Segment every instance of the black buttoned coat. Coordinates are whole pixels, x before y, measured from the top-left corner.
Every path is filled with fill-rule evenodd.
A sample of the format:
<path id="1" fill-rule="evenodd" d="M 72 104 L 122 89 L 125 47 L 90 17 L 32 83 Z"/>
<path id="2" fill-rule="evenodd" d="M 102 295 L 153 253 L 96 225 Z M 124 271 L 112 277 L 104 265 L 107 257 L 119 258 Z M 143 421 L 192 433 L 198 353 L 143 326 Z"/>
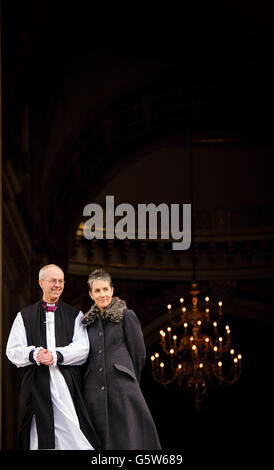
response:
<path id="1" fill-rule="evenodd" d="M 161 449 L 154 422 L 139 385 L 141 370 L 144 365 L 146 355 L 143 335 L 139 321 L 133 310 L 121 309 L 122 302 L 126 308 L 125 302 L 115 297 L 110 305 L 105 311 L 103 316 L 99 313 L 99 309 L 94 305 L 90 311 L 84 316 L 83 322 L 87 327 L 90 344 L 90 354 L 85 366 L 83 396 L 91 420 L 102 442 L 102 449 L 123 450 Z"/>

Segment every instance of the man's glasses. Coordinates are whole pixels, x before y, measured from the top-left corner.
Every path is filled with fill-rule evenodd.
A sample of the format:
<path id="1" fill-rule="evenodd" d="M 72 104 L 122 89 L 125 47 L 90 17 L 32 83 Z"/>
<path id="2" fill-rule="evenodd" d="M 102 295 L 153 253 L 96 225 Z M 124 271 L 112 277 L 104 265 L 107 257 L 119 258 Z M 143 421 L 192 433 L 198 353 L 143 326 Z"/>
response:
<path id="1" fill-rule="evenodd" d="M 60 284 L 61 286 L 64 285 L 65 281 L 62 279 L 46 279 L 47 282 L 52 285 L 56 284 Z"/>

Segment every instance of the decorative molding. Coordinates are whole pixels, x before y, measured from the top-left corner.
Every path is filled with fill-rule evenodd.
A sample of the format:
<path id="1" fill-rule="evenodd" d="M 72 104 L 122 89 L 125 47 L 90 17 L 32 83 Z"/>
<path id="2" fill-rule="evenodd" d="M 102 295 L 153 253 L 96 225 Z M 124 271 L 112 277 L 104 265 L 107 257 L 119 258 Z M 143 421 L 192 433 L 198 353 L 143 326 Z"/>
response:
<path id="1" fill-rule="evenodd" d="M 172 251 L 172 240 L 164 240 L 159 238 L 155 240 L 121 240 L 117 239 L 111 240 L 86 240 L 82 233 L 83 224 L 80 224 L 75 236 L 73 249 L 69 262 L 69 273 L 79 275 L 84 274 L 95 266 L 101 266 L 111 270 L 122 277 L 133 279 L 149 279 L 154 280 L 175 279 L 187 280 L 192 279 L 194 259 L 197 279 L 202 280 L 230 280 L 260 278 L 274 276 L 274 233 L 273 229 L 274 219 L 269 218 L 269 214 L 274 212 L 273 208 L 265 208 L 265 211 L 253 211 L 253 216 L 251 221 L 252 211 L 244 210 L 230 211 L 231 215 L 219 217 L 220 211 L 209 211 L 205 220 L 202 214 L 196 214 L 197 227 L 195 227 L 195 235 L 190 249 L 185 251 Z M 222 231 L 211 222 L 217 220 L 222 221 Z M 245 225 L 239 226 L 240 219 L 244 221 Z M 259 215 L 261 224 L 256 227 Z M 221 211 L 223 215 L 229 211 Z M 205 229 L 205 221 L 208 225 Z M 231 225 L 225 227 L 225 223 Z M 102 231 L 106 233 L 103 226 Z"/>

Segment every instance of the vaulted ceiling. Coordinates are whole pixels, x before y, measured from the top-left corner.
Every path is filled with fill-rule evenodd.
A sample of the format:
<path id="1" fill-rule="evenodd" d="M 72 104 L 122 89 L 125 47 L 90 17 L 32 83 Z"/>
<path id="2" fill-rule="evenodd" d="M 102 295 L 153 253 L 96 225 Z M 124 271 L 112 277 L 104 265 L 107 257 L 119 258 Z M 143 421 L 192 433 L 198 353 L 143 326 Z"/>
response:
<path id="1" fill-rule="evenodd" d="M 68 243 L 62 254 L 65 258 L 71 249 L 73 229 L 68 234 L 67 227 L 76 227 L 80 220 L 83 205 L 91 198 L 95 198 L 113 178 L 139 160 L 151 162 L 148 148 L 152 146 L 162 163 L 165 158 L 163 137 L 173 142 L 179 133 L 181 141 L 176 158 L 173 149 L 165 149 L 172 156 L 166 177 L 178 181 L 178 175 L 187 178 L 187 155 L 190 139 L 213 145 L 211 162 L 207 160 L 208 149 L 201 153 L 200 175 L 204 174 L 203 165 L 217 185 L 222 185 L 228 162 L 230 177 L 239 181 L 246 178 L 246 166 L 250 158 L 249 173 L 251 185 L 256 174 L 253 162 L 255 150 L 249 151 L 248 146 L 256 144 L 264 165 L 269 166 L 269 146 L 272 140 L 272 128 L 268 113 L 273 103 L 273 58 L 246 54 L 235 57 L 225 44 L 220 48 L 214 47 L 205 54 L 204 50 L 187 42 L 189 28 L 183 34 L 180 19 L 170 12 L 166 18 L 163 11 L 159 10 L 158 23 L 150 23 L 153 12 L 148 9 L 142 31 L 138 29 L 138 20 L 142 11 L 112 10 L 101 28 L 92 18 L 92 12 L 69 5 L 64 11 L 62 2 L 45 4 L 42 9 L 34 2 L 29 2 L 28 9 L 20 5 L 15 18 L 9 5 L 4 56 L 6 63 L 4 77 L 7 139 L 5 143 L 7 156 L 14 164 L 24 182 L 22 190 L 26 211 L 35 220 L 33 236 L 39 250 L 47 250 L 53 241 L 52 230 L 68 237 Z M 144 40 L 149 29 L 160 32 L 160 25 L 165 27 L 162 41 Z M 258 185 L 256 196 L 269 200 L 267 180 L 260 193 Z M 198 176 L 197 186 L 201 189 L 203 204 L 207 201 L 203 188 L 205 178 Z M 236 165 L 237 154 L 245 146 L 245 157 Z M 159 182 L 165 173 L 164 165 L 160 163 L 158 175 Z M 160 199 L 159 187 L 154 179 L 153 188 Z M 132 28 L 131 35 L 125 40 L 122 33 Z M 219 151 L 221 141 L 227 143 L 226 150 Z M 174 41 L 165 41 L 166 32 L 174 33 L 169 37 Z M 51 246 L 53 254 L 61 253 L 59 248 Z M 194 30 L 199 38 L 199 18 Z M 230 145 L 238 147 L 231 157 Z M 181 153 L 179 173 L 175 166 Z M 236 182 L 235 200 L 241 186 Z M 221 16 L 230 13 L 218 7 Z M 112 34 L 118 30 L 117 37 L 112 41 Z M 214 23 L 217 33 L 221 24 Z M 100 20 L 104 19 L 104 12 L 100 11 Z M 56 225 L 61 216 L 62 226 Z M 258 184 L 263 181 L 259 173 Z M 172 184 L 171 194 L 176 190 Z"/>

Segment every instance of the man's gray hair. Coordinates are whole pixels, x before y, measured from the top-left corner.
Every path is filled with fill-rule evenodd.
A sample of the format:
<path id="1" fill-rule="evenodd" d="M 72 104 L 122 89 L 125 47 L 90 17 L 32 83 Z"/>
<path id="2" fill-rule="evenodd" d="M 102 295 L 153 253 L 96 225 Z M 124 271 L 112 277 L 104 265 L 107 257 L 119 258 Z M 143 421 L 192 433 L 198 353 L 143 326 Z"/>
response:
<path id="1" fill-rule="evenodd" d="M 54 264 L 49 264 L 44 266 L 40 269 L 39 274 L 39 280 L 43 280 L 45 279 L 46 271 L 50 268 L 54 267 L 59 269 L 64 274 L 63 270 L 58 266 Z"/>
<path id="2" fill-rule="evenodd" d="M 99 280 L 108 281 L 111 287 L 113 287 L 111 276 L 103 270 L 101 269 L 97 269 L 92 272 L 91 272 L 87 281 L 91 292 L 92 288 L 92 283 L 97 280 Z"/>

